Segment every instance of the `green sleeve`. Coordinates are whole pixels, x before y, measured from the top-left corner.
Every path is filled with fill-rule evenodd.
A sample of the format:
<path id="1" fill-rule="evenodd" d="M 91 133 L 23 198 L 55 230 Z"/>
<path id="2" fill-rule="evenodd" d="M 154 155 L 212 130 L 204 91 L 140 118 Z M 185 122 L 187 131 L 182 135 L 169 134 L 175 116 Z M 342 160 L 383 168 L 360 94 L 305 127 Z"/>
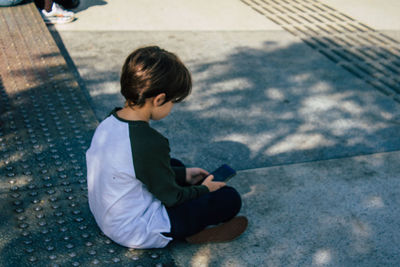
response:
<path id="1" fill-rule="evenodd" d="M 174 171 L 175 175 L 175 179 L 178 184 L 178 185 L 182 186 L 186 186 L 190 185 L 186 182 L 186 168 L 184 167 L 180 167 L 172 166 L 172 170 Z"/>
<path id="2" fill-rule="evenodd" d="M 182 186 L 178 184 L 182 181 L 181 173 L 178 178 L 170 165 L 170 150 L 168 140 L 152 128 L 146 122 L 141 123 L 131 123 L 129 129 L 130 138 L 132 151 L 132 155 L 136 178 L 146 185 L 148 190 L 167 207 L 171 207 L 182 203 L 188 200 L 196 198 L 209 192 L 208 188 L 202 185 L 198 186 Z"/>

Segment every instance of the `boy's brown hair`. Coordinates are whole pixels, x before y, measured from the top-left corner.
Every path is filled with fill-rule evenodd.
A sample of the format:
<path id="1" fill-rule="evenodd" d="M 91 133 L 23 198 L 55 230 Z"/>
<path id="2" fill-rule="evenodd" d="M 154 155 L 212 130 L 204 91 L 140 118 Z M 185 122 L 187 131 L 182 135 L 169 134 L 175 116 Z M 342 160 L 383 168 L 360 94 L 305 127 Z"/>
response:
<path id="1" fill-rule="evenodd" d="M 167 101 L 180 102 L 190 94 L 192 85 L 190 72 L 176 55 L 156 46 L 150 46 L 137 49 L 128 56 L 123 66 L 120 82 L 121 86 L 121 94 L 126 98 L 128 106 L 143 106 L 147 98 L 154 97 L 162 93 L 166 94 L 165 104 Z"/>

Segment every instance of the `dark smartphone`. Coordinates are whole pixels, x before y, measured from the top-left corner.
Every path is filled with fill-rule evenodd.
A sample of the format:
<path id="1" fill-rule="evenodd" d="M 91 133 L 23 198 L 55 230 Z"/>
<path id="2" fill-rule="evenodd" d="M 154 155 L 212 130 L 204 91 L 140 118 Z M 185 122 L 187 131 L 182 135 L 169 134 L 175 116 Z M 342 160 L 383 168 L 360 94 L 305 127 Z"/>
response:
<path id="1" fill-rule="evenodd" d="M 236 171 L 233 168 L 226 164 L 224 164 L 212 172 L 211 171 L 210 175 L 214 175 L 214 177 L 213 181 L 224 182 L 225 182 L 231 178 L 236 175 Z"/>

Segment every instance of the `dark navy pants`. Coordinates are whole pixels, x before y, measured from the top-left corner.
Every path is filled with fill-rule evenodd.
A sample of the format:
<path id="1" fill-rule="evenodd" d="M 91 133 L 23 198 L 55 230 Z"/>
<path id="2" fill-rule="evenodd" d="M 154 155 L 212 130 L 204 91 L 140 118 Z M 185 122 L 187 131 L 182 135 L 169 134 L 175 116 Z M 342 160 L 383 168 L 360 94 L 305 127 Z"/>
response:
<path id="1" fill-rule="evenodd" d="M 176 239 L 183 239 L 196 233 L 211 225 L 216 225 L 220 223 L 228 221 L 237 215 L 241 208 L 242 203 L 240 195 L 233 187 L 225 186 L 216 191 L 203 195 L 198 198 L 185 202 L 177 206 L 173 207 L 167 209 L 171 224 L 171 232 L 163 234 Z M 176 160 L 172 160 L 171 163 L 174 166 L 183 166 Z"/>

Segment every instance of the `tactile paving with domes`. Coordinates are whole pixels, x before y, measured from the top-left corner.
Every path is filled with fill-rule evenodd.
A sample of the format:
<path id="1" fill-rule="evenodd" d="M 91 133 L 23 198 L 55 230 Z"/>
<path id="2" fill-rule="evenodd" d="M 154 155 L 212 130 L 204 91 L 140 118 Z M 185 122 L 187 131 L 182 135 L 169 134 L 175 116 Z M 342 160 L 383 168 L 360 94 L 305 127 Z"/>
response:
<path id="1" fill-rule="evenodd" d="M 129 249 L 116 244 L 102 234 L 90 213 L 87 201 L 85 154 L 97 121 L 85 97 L 33 3 L 0 9 L 0 198 L 0 266 L 175 266 L 174 262 L 167 249 L 143 250 Z"/>

